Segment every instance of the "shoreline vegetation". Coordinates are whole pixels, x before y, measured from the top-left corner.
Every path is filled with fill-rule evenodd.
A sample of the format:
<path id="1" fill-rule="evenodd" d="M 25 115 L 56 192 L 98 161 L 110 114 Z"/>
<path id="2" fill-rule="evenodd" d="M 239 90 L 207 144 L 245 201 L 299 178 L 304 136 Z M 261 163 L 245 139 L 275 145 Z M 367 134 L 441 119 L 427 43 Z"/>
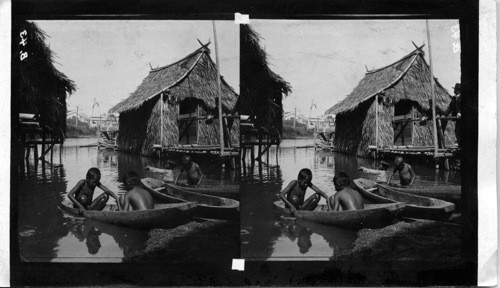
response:
<path id="1" fill-rule="evenodd" d="M 239 253 L 240 247 L 239 236 L 240 230 L 239 223 L 235 221 L 230 221 L 206 219 L 197 219 L 183 225 L 170 229 L 154 229 L 149 232 L 149 238 L 145 244 L 146 248 L 144 250 L 132 253 L 123 258 L 124 263 L 150 262 L 160 263 L 164 263 L 166 258 L 170 262 L 210 262 L 216 259 L 219 261 L 231 261 L 231 259 L 240 257 Z"/>
<path id="2" fill-rule="evenodd" d="M 88 122 L 84 122 L 79 120 L 76 122 L 77 121 L 75 116 L 74 116 L 67 118 L 66 123 L 67 123 L 66 132 L 66 138 L 84 138 L 97 137 L 97 126 L 91 127 L 90 127 Z"/>
<path id="3" fill-rule="evenodd" d="M 420 263 L 422 269 L 433 269 L 447 265 L 452 266 L 459 265 L 463 260 L 456 251 L 460 251 L 462 246 L 461 235 L 461 226 L 455 223 L 431 221 L 432 220 L 417 220 L 412 222 L 399 222 L 389 226 L 379 229 L 363 229 L 358 232 L 358 237 L 354 243 L 354 248 L 348 251 L 336 255 L 330 260 L 350 262 L 357 265 L 370 259 L 376 259 L 382 263 L 397 263 L 397 266 L 403 265 L 414 267 L 415 263 Z M 436 266 L 431 268 L 429 265 Z"/>
<path id="4" fill-rule="evenodd" d="M 296 121 L 295 125 L 295 129 L 293 128 L 294 124 L 294 119 L 292 118 L 293 119 L 288 119 L 283 121 L 283 130 L 282 139 L 303 139 L 312 138 L 314 134 L 313 135 L 314 131 L 311 129 L 308 130 L 306 124 Z"/>

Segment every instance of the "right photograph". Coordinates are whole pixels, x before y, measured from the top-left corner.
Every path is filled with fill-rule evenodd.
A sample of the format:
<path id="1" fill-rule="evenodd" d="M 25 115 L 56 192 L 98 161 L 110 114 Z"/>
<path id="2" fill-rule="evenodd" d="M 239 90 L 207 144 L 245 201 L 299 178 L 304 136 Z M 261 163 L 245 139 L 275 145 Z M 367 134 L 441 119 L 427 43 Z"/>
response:
<path id="1" fill-rule="evenodd" d="M 461 134 L 461 68 L 460 25 L 458 20 L 252 20 L 250 24 L 240 26 L 240 96 L 237 104 L 240 115 L 241 178 L 240 183 L 241 227 L 241 257 L 249 261 L 306 261 L 311 260 L 349 262 L 382 263 L 388 267 L 415 270 L 437 269 L 456 266 L 466 262 L 461 252 L 468 249 L 462 233 L 468 208 L 461 205 L 461 147 L 464 140 Z"/>

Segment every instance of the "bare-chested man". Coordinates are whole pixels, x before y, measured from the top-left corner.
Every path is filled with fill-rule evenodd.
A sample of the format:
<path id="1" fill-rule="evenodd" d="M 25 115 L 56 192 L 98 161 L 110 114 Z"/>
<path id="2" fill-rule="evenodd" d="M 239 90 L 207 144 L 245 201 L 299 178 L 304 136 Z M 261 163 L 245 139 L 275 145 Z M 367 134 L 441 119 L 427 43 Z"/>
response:
<path id="1" fill-rule="evenodd" d="M 72 190 L 68 193 L 68 197 L 73 203 L 74 208 L 78 208 L 80 214 L 87 210 L 95 210 L 100 211 L 105 207 L 110 196 L 114 198 L 118 204 L 118 196 L 105 186 L 100 183 L 101 175 L 100 170 L 94 167 L 89 169 L 86 175 L 86 179 L 80 180 Z M 97 186 L 105 192 L 93 200 L 94 191 Z"/>
<path id="2" fill-rule="evenodd" d="M 414 182 L 416 177 L 414 172 L 412 168 L 409 164 L 405 163 L 403 157 L 399 156 L 398 155 L 395 159 L 394 164 L 395 162 L 396 167 L 393 172 L 393 173 L 387 182 L 389 185 L 393 177 L 396 172 L 399 172 L 401 186 L 406 187 L 410 187 L 412 186 Z"/>
<path id="3" fill-rule="evenodd" d="M 350 182 L 349 177 L 345 172 L 339 172 L 334 176 L 333 181 L 336 191 L 335 195 L 331 196 L 328 201 L 333 211 L 340 211 L 340 206 L 342 209 L 342 211 L 364 209 L 364 203 L 362 195 L 357 191 L 349 187 Z"/>
<path id="4" fill-rule="evenodd" d="M 129 187 L 133 187 L 124 196 L 120 196 L 120 201 L 119 201 L 123 211 L 139 210 L 143 210 L 154 209 L 154 202 L 152 197 L 150 193 L 146 190 L 140 187 L 139 186 L 140 180 L 138 175 L 134 171 L 130 171 L 125 175 L 124 180 L 125 184 Z"/>
<path id="5" fill-rule="evenodd" d="M 289 208 L 293 216 L 296 210 L 307 210 L 311 211 L 315 209 L 319 201 L 321 196 L 328 200 L 328 197 L 325 192 L 324 192 L 314 185 L 312 183 L 312 173 L 310 169 L 305 168 L 305 169 L 300 170 L 297 180 L 291 181 L 287 187 L 280 193 L 280 197 L 285 203 L 287 208 Z M 317 192 L 304 201 L 306 189 L 309 187 L 314 191 Z M 330 205 L 328 209 L 331 209 Z"/>
<path id="6" fill-rule="evenodd" d="M 178 179 L 181 174 L 185 171 L 187 172 L 187 184 L 191 186 L 196 186 L 200 184 L 204 175 L 203 174 L 198 164 L 191 161 L 191 157 L 187 155 L 183 155 L 182 161 L 183 167 L 182 167 L 180 172 L 177 176 L 174 183 L 179 184 Z"/>

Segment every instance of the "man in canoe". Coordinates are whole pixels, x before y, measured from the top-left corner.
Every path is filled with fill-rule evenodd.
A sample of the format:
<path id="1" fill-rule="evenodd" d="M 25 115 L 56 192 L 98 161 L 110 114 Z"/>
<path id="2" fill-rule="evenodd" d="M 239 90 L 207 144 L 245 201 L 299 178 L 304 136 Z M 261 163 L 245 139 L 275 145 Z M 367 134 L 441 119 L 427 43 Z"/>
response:
<path id="1" fill-rule="evenodd" d="M 341 211 L 340 208 L 341 207 L 343 211 L 364 209 L 364 203 L 362 195 L 357 191 L 349 187 L 350 181 L 349 176 L 344 172 L 339 172 L 334 176 L 333 181 L 335 188 L 337 192 L 332 196 L 328 200 L 329 206 L 332 207 L 332 211 Z"/>
<path id="2" fill-rule="evenodd" d="M 86 175 L 86 179 L 80 180 L 72 190 L 68 193 L 68 197 L 73 203 L 73 207 L 79 209 L 79 213 L 83 213 L 83 211 L 88 210 L 97 210 L 99 211 L 103 209 L 107 203 L 109 196 L 115 198 L 116 202 L 119 203 L 118 196 L 109 189 L 100 183 L 101 175 L 100 170 L 94 167 L 89 169 Z M 97 186 L 105 192 L 92 201 L 94 191 Z"/>
<path id="3" fill-rule="evenodd" d="M 316 208 L 321 196 L 328 200 L 328 197 L 325 192 L 324 192 L 314 185 L 312 183 L 312 173 L 310 169 L 305 168 L 301 170 L 298 175 L 297 180 L 292 180 L 286 188 L 280 193 L 280 197 L 285 203 L 286 207 L 290 209 L 290 212 L 293 216 L 297 210 L 306 210 L 311 211 Z M 317 192 L 311 196 L 304 201 L 306 189 L 309 187 L 314 191 Z M 330 209 L 330 205 L 328 205 L 329 210 Z"/>
<path id="4" fill-rule="evenodd" d="M 401 186 L 404 187 L 408 187 L 408 188 L 412 186 L 414 182 L 416 177 L 414 172 L 412 168 L 409 164 L 405 163 L 403 157 L 399 156 L 397 156 L 394 162 L 396 166 L 393 172 L 393 173 L 387 182 L 389 185 L 391 181 L 396 172 L 399 172 L 400 182 Z"/>
<path id="5" fill-rule="evenodd" d="M 119 202 L 121 206 L 123 211 L 139 210 L 143 210 L 154 209 L 154 201 L 150 193 L 146 190 L 140 187 L 139 186 L 140 181 L 139 177 L 135 171 L 130 171 L 125 174 L 124 179 L 126 186 L 133 188 L 127 192 L 124 196 L 120 196 L 120 200 Z"/>
<path id="6" fill-rule="evenodd" d="M 185 170 L 187 174 L 187 185 L 192 186 L 198 186 L 201 182 L 204 175 L 203 174 L 201 170 L 201 169 L 197 163 L 191 161 L 191 157 L 188 155 L 184 155 L 182 159 L 182 163 L 183 165 L 180 172 L 177 176 L 175 180 L 175 184 L 179 185 L 178 180 L 179 177 Z"/>
<path id="7" fill-rule="evenodd" d="M 377 175 L 376 180 L 376 182 L 381 183 L 386 183 L 387 181 L 387 174 L 386 170 L 388 169 L 389 165 L 387 162 L 383 161 L 382 161 L 378 169 L 377 170 L 373 169 L 371 169 L 361 166 L 358 169 L 358 170 L 363 172 L 364 173 Z"/>

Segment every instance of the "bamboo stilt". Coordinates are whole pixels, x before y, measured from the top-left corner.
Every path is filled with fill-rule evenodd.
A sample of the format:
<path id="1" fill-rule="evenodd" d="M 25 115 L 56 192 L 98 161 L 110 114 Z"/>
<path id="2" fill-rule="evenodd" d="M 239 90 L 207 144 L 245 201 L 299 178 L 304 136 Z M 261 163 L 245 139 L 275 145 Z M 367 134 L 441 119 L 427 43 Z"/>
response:
<path id="1" fill-rule="evenodd" d="M 426 20 L 427 36 L 429 47 L 429 52 L 430 76 L 431 93 L 432 99 L 432 108 L 433 128 L 434 150 L 434 155 L 436 156 L 438 152 L 437 126 L 436 121 L 436 111 L 435 107 L 436 105 L 434 89 L 433 65 L 432 58 L 432 51 L 431 47 L 430 36 L 429 25 L 428 20 Z M 436 168 L 440 167 L 437 163 Z"/>

